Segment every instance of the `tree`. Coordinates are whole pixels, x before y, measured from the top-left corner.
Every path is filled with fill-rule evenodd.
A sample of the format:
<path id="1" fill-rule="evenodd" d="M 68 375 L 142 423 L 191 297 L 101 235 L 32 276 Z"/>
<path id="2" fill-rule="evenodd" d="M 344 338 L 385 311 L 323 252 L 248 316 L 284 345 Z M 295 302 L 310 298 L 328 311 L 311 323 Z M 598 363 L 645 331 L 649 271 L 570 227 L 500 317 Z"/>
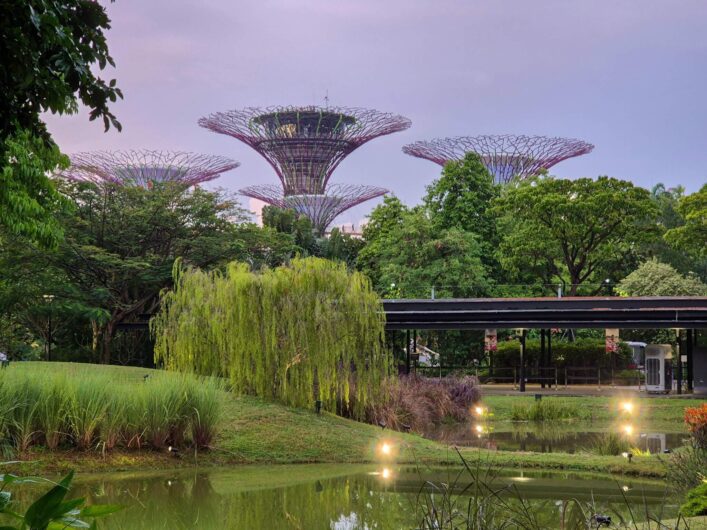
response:
<path id="1" fill-rule="evenodd" d="M 707 259 L 707 183 L 698 191 L 688 196 L 681 197 L 678 204 L 678 211 L 684 220 L 683 226 L 671 227 L 665 234 L 665 239 L 675 248 L 685 252 L 697 259 Z"/>
<path id="2" fill-rule="evenodd" d="M 57 169 L 68 166 L 68 159 L 60 153 L 57 147 L 52 144 L 47 145 L 44 141 L 26 131 L 22 131 L 0 139 L 0 153 L 3 157 L 0 167 L 0 226 L 6 227 L 9 234 L 25 237 L 47 248 L 55 247 L 62 235 L 61 228 L 52 213 L 68 206 L 55 189 L 47 175 Z"/>
<path id="3" fill-rule="evenodd" d="M 76 112 L 80 103 L 88 107 L 91 120 L 101 118 L 107 131 L 111 125 L 120 130 L 120 124 L 109 110 L 109 104 L 123 96 L 114 79 L 106 82 L 95 74 L 94 64 L 103 70 L 107 64 L 115 65 L 108 51 L 104 33 L 110 26 L 105 10 L 99 3 L 91 0 L 8 0 L 0 3 L 0 55 L 3 67 L 0 71 L 0 222 L 13 234 L 25 236 L 44 246 L 55 246 L 62 235 L 52 217 L 60 203 L 59 198 L 46 174 L 64 166 L 68 162 L 60 154 L 41 119 L 41 113 L 50 112 L 60 114 Z"/>
<path id="4" fill-rule="evenodd" d="M 358 254 L 358 267 L 371 278 L 375 289 L 382 296 L 392 298 L 467 297 L 488 296 L 493 286 L 482 260 L 483 251 L 477 235 L 457 228 L 442 229 L 436 228 L 423 206 L 408 210 L 395 198 L 387 198 L 384 204 L 375 209 L 371 215 L 371 221 L 364 230 L 365 245 Z M 481 344 L 477 332 L 431 331 L 422 333 L 419 343 L 424 344 L 441 353 L 443 362 L 458 364 L 468 361 L 474 344 Z"/>
<path id="5" fill-rule="evenodd" d="M 357 268 L 368 275 L 377 291 L 383 296 L 386 292 L 380 290 L 381 285 L 380 278 L 381 274 L 380 267 L 381 263 L 380 258 L 390 244 L 395 244 L 397 232 L 402 226 L 405 215 L 410 211 L 395 195 L 388 195 L 384 197 L 383 203 L 375 207 L 369 216 L 368 221 L 363 228 L 363 237 L 364 245 L 359 251 L 356 262 Z"/>
<path id="6" fill-rule="evenodd" d="M 646 262 L 619 282 L 616 288 L 618 293 L 624 296 L 707 296 L 707 285 L 694 276 L 686 276 L 682 275 L 670 265 L 651 259 Z"/>
<path id="7" fill-rule="evenodd" d="M 477 154 L 469 153 L 461 161 L 452 161 L 445 165 L 441 177 L 428 186 L 423 202 L 435 227 L 439 229 L 455 228 L 478 235 L 489 254 L 496 239 L 496 226 L 495 219 L 489 211 L 492 201 L 499 195 L 499 188 Z"/>
<path id="8" fill-rule="evenodd" d="M 151 190 L 138 187 L 104 186 L 82 183 L 67 183 L 62 188 L 75 205 L 75 212 L 64 216 L 65 238 L 57 252 L 47 256 L 53 266 L 61 270 L 82 295 L 84 304 L 102 310 L 106 317 L 92 320 L 93 349 L 101 363 L 111 362 L 111 342 L 120 323 L 135 319 L 140 313 L 151 313 L 157 308 L 159 291 L 170 285 L 172 268 L 177 257 L 186 263 L 205 268 L 217 267 L 244 253 L 244 247 L 237 237 L 236 223 L 245 218 L 245 213 L 233 200 L 219 192 L 211 192 L 198 188 L 187 190 L 173 183 L 155 185 Z"/>
<path id="9" fill-rule="evenodd" d="M 123 96 L 114 79 L 107 82 L 96 75 L 92 67 L 96 64 L 102 71 L 108 64 L 115 66 L 109 53 L 104 32 L 110 28 L 110 21 L 103 6 L 93 0 L 6 0 L 0 4 L 0 54 L 3 58 L 3 67 L 0 71 L 0 91 L 3 95 L 0 105 L 0 139 L 12 135 L 17 128 L 28 131 L 31 135 L 51 140 L 39 115 L 45 111 L 60 114 L 76 112 L 79 102 L 89 108 L 91 120 L 101 118 L 107 131 L 111 125 L 120 130 L 120 125 L 109 109 L 109 103 Z"/>
<path id="10" fill-rule="evenodd" d="M 627 267 L 633 267 L 637 258 L 636 250 L 642 242 L 656 234 L 655 221 L 656 209 L 647 191 L 629 182 L 607 177 L 595 179 L 583 178 L 572 181 L 547 177 L 530 179 L 508 187 L 495 203 L 493 210 L 500 218 L 503 236 L 499 251 L 499 258 L 503 266 L 516 277 L 531 277 L 544 283 L 568 282 L 570 296 L 576 296 L 584 283 L 595 285 L 589 292 L 594 294 L 600 291 L 604 279 L 623 275 Z"/>
<path id="11" fill-rule="evenodd" d="M 317 258 L 295 258 L 287 265 L 254 273 L 246 264 L 234 262 L 228 265 L 225 274 L 210 273 L 193 268 L 175 268 L 175 289 L 163 294 L 161 310 L 152 323 L 155 340 L 155 358 L 169 369 L 227 376 L 234 392 L 279 400 L 289 405 L 310 408 L 316 399 L 331 411 L 350 406 L 354 415 L 362 419 L 366 405 L 374 399 L 389 371 L 389 363 L 383 347 L 384 317 L 379 297 L 372 291 L 369 281 L 360 273 L 348 271 L 344 264 Z"/>

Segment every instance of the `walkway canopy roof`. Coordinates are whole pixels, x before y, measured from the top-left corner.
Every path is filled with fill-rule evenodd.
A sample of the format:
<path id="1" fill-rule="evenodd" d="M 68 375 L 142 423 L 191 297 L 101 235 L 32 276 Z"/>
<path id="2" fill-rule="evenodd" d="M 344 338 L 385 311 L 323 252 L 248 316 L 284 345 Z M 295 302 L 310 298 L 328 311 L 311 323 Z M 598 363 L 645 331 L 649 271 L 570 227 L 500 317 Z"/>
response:
<path id="1" fill-rule="evenodd" d="M 500 329 L 519 328 L 609 328 L 629 329 L 644 328 L 683 328 L 688 329 L 707 328 L 707 297 L 568 297 L 564 298 L 496 298 L 474 299 L 392 299 L 383 301 L 387 319 L 387 329 L 477 329 L 496 328 Z"/>

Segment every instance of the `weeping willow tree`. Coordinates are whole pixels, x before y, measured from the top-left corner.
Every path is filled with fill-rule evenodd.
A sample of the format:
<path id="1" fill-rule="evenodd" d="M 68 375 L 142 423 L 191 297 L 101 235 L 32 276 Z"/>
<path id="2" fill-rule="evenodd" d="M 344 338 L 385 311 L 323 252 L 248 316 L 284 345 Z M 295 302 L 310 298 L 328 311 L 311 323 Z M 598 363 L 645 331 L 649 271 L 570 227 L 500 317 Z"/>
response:
<path id="1" fill-rule="evenodd" d="M 275 399 L 292 406 L 309 407 L 318 399 L 327 410 L 336 410 L 337 405 L 345 407 L 360 418 L 367 403 L 375 397 L 390 367 L 384 346 L 384 315 L 380 301 L 366 277 L 357 272 L 349 272 L 343 264 L 318 258 L 294 259 L 289 265 L 254 273 L 243 263 L 230 263 L 224 272 L 208 272 L 175 264 L 173 290 L 163 293 L 160 312 L 152 319 L 151 328 L 155 338 L 155 360 L 171 370 L 222 375 L 230 380 L 234 392 Z"/>

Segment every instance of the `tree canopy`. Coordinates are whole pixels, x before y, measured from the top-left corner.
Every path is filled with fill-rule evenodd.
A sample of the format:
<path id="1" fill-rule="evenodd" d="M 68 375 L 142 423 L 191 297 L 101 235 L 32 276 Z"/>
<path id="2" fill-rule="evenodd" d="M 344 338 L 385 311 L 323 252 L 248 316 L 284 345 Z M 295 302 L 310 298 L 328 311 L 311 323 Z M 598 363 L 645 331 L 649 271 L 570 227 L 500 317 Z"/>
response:
<path id="1" fill-rule="evenodd" d="M 646 262 L 619 282 L 616 288 L 617 292 L 623 296 L 707 296 L 707 285 L 692 275 L 688 276 L 682 275 L 670 265 L 651 259 Z"/>
<path id="2" fill-rule="evenodd" d="M 665 235 L 666 240 L 674 247 L 687 253 L 695 258 L 707 258 L 707 183 L 699 191 L 687 196 L 681 197 L 678 204 L 678 211 L 684 220 L 684 225 L 669 228 Z"/>
<path id="3" fill-rule="evenodd" d="M 338 407 L 350 408 L 355 416 L 362 417 L 366 405 L 376 394 L 382 381 L 389 374 L 389 364 L 383 348 L 384 316 L 378 296 L 373 292 L 367 279 L 359 272 L 349 272 L 344 264 L 316 258 L 295 258 L 287 265 L 255 273 L 245 263 L 230 263 L 224 273 L 175 267 L 175 289 L 164 294 L 160 312 L 152 321 L 156 360 L 169 369 L 227 376 L 235 392 L 252 394 L 281 401 L 292 406 L 310 407 L 319 399 L 328 410 L 336 411 Z"/>
<path id="4" fill-rule="evenodd" d="M 655 220 L 656 210 L 648 191 L 629 182 L 607 177 L 592 179 L 563 180 L 550 177 L 540 177 L 521 182 L 506 188 L 500 198 L 495 201 L 494 211 L 498 215 L 503 236 L 499 249 L 499 258 L 503 266 L 518 278 L 533 276 L 545 283 L 565 282 L 569 285 L 568 294 L 575 296 L 583 284 L 594 284 L 585 294 L 597 292 L 604 279 L 620 277 L 635 264 L 637 245 L 656 234 Z"/>
<path id="5" fill-rule="evenodd" d="M 103 5 L 91 0 L 7 0 L 0 3 L 0 55 L 2 62 L 0 73 L 0 222 L 10 234 L 23 236 L 45 247 L 55 246 L 63 234 L 52 217 L 60 206 L 60 198 L 46 174 L 66 166 L 68 160 L 60 154 L 40 117 L 45 111 L 57 114 L 75 113 L 81 103 L 89 109 L 90 120 L 101 118 L 107 131 L 111 125 L 120 131 L 121 126 L 108 106 L 123 96 L 114 79 L 105 81 L 95 73 L 94 65 L 101 70 L 114 63 L 109 53 L 104 32 L 111 27 Z"/>

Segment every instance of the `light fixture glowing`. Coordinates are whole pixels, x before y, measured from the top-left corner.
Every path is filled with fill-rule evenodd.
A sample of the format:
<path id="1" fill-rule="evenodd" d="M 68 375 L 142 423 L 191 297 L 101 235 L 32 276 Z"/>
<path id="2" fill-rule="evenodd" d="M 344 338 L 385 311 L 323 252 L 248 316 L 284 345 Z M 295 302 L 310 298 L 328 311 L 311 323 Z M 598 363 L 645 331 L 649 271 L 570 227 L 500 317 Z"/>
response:
<path id="1" fill-rule="evenodd" d="M 380 448 L 380 452 L 384 455 L 390 455 L 392 450 L 392 448 L 390 444 L 386 442 L 385 442 L 381 444 Z"/>
<path id="2" fill-rule="evenodd" d="M 621 409 L 625 412 L 629 414 L 633 413 L 634 408 L 634 404 L 631 401 L 621 402 Z"/>
<path id="3" fill-rule="evenodd" d="M 484 408 L 480 406 L 476 406 L 474 409 L 476 415 L 479 416 L 483 416 L 485 412 L 485 410 Z"/>
<path id="4" fill-rule="evenodd" d="M 625 485 L 621 487 L 623 488 L 621 489 L 625 492 L 631 491 L 630 490 L 629 486 Z"/>

